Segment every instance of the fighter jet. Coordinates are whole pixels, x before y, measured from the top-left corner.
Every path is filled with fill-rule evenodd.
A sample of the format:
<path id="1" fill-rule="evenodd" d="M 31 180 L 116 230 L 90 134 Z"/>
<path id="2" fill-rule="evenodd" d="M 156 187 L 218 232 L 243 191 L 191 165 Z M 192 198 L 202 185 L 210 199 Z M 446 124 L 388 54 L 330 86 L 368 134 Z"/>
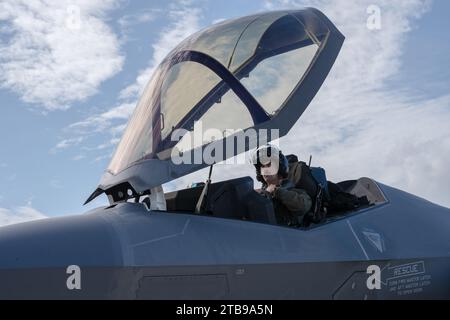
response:
<path id="1" fill-rule="evenodd" d="M 277 225 L 271 201 L 259 195 L 250 176 L 214 183 L 210 182 L 165 194 L 162 185 L 212 165 L 220 153 L 225 161 L 262 144 L 287 135 L 318 92 L 337 58 L 345 38 L 324 14 L 312 7 L 301 10 L 267 12 L 222 22 L 198 32 L 181 43 L 163 60 L 146 87 L 110 164 L 87 203 L 103 193 L 108 197 L 109 206 L 98 208 L 82 215 L 58 217 L 0 228 L 0 297 L 4 299 L 249 299 L 450 299 L 450 210 L 368 178 L 352 178 L 339 184 L 346 192 L 369 199 L 370 205 L 327 218 L 322 222 L 303 229 Z M 214 129 L 214 136 L 192 142 L 191 136 L 200 122 L 205 129 Z M 252 132 L 267 132 L 264 136 L 246 134 Z M 234 144 L 243 134 L 245 138 L 240 145 Z M 205 153 L 214 161 L 206 160 Z"/>

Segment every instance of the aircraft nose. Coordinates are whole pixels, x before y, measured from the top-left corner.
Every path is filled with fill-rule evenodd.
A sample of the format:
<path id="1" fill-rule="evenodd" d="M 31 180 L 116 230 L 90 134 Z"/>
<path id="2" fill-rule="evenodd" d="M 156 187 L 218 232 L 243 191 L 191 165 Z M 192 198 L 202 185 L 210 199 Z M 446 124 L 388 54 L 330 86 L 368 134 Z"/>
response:
<path id="1" fill-rule="evenodd" d="M 97 299 L 111 293 L 110 286 L 114 286 L 114 267 L 121 266 L 122 262 L 120 247 L 109 227 L 99 214 L 54 218 L 13 225 L 0 228 L 0 299 L 40 299 L 92 297 Z M 82 288 L 89 290 L 73 290 L 70 275 L 82 275 Z M 85 279 L 95 279 L 93 282 Z"/>
<path id="2" fill-rule="evenodd" d="M 121 259 L 112 233 L 103 219 L 98 215 L 93 214 L 45 219 L 31 222 L 8 226 L 0 228 L 0 269 L 23 268 L 41 268 L 69 266 L 73 264 L 94 266 L 99 265 L 105 266 L 114 265 L 120 265 Z"/>

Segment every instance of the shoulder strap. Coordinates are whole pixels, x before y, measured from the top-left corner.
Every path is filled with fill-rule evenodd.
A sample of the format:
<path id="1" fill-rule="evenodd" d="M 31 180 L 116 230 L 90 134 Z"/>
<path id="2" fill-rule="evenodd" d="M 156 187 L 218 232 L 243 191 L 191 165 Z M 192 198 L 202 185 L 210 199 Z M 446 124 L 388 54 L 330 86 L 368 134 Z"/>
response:
<path id="1" fill-rule="evenodd" d="M 299 180 L 294 183 L 296 183 L 296 187 L 305 190 L 312 199 L 314 199 L 317 195 L 318 191 L 318 187 L 317 183 L 312 174 L 310 169 L 306 163 L 304 162 L 300 162 L 298 163 L 299 169 L 298 168 L 299 172 L 300 179 Z"/>

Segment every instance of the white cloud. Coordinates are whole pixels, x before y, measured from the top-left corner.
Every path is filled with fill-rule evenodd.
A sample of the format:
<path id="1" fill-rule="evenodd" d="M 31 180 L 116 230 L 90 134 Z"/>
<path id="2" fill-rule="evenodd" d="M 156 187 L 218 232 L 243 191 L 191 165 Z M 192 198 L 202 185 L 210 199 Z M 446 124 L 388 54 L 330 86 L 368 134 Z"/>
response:
<path id="1" fill-rule="evenodd" d="M 0 226 L 10 225 L 30 221 L 48 218 L 44 214 L 28 205 L 26 206 L 17 207 L 12 210 L 4 208 L 0 208 Z"/>
<path id="2" fill-rule="evenodd" d="M 99 156 L 94 159 L 93 162 L 99 162 L 109 158 L 113 155 L 111 154 L 106 154 Z"/>
<path id="3" fill-rule="evenodd" d="M 135 103 L 124 103 L 110 110 L 97 115 L 92 116 L 82 121 L 70 125 L 66 130 L 68 132 L 72 135 L 77 135 L 77 137 L 63 139 L 56 144 L 50 151 L 51 155 L 59 151 L 78 146 L 83 142 L 85 142 L 91 136 L 97 133 L 105 133 L 111 135 L 112 137 L 109 141 L 92 147 L 83 146 L 82 150 L 87 151 L 109 149 L 118 143 L 118 138 L 125 128 L 124 120 L 126 122 L 131 115 L 135 107 Z M 77 155 L 71 159 L 77 161 L 85 158 L 85 155 Z"/>
<path id="4" fill-rule="evenodd" d="M 94 115 L 84 120 L 70 125 L 68 130 L 72 130 L 88 132 L 102 132 L 110 128 L 115 120 L 121 120 L 123 121 L 128 119 L 132 113 L 135 107 L 135 103 L 124 103 L 100 114 Z"/>
<path id="5" fill-rule="evenodd" d="M 82 121 L 71 124 L 66 130 L 70 135 L 77 135 L 77 137 L 64 139 L 57 143 L 50 151 L 51 155 L 59 151 L 78 146 L 83 142 L 89 141 L 89 137 L 99 134 L 106 134 L 112 136 L 107 142 L 95 145 L 94 147 L 82 146 L 82 151 L 106 150 L 109 154 L 112 148 L 119 142 L 119 138 L 125 128 L 127 122 L 135 107 L 135 103 L 124 103 L 107 111 L 90 117 Z M 77 161 L 84 159 L 87 156 L 79 154 L 72 158 L 72 160 Z"/>
<path id="6" fill-rule="evenodd" d="M 140 24 L 150 22 L 154 20 L 160 12 L 160 10 L 152 9 L 145 9 L 143 10 L 142 10 L 138 13 L 125 15 L 118 20 L 119 25 L 124 29 L 127 29 L 138 24 Z"/>
<path id="7" fill-rule="evenodd" d="M 78 161 L 83 159 L 87 156 L 80 154 L 72 158 L 73 161 Z"/>
<path id="8" fill-rule="evenodd" d="M 84 140 L 83 137 L 79 137 L 77 138 L 69 139 L 65 139 L 59 142 L 52 150 L 52 152 L 54 152 L 59 149 L 65 149 L 75 145 L 78 145 Z"/>
<path id="9" fill-rule="evenodd" d="M 119 43 L 115 35 L 103 20 L 107 12 L 116 7 L 116 0 L 99 1 L 85 0 L 77 1 L 75 6 L 73 1 L 66 0 L 58 1 L 39 0 L 33 1 L 21 0 L 3 0 L 0 4 L 0 20 L 3 24 L 0 33 L 0 86 L 18 94 L 23 101 L 35 104 L 47 110 L 66 109 L 75 101 L 81 101 L 95 94 L 101 84 L 121 70 L 124 58 L 119 51 Z"/>

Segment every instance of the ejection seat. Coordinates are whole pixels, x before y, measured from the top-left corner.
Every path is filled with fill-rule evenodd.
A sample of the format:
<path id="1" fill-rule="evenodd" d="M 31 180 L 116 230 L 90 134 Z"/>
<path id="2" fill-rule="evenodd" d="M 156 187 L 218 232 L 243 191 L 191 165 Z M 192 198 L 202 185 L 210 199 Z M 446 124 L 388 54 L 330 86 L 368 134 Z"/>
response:
<path id="1" fill-rule="evenodd" d="M 230 181 L 224 184 L 215 192 L 211 196 L 208 201 L 209 210 L 213 216 L 217 217 L 235 219 L 243 219 L 256 222 L 271 224 L 276 224 L 275 214 L 272 202 L 268 198 L 263 197 L 254 190 L 254 183 L 252 178 L 248 177 Z"/>
<path id="2" fill-rule="evenodd" d="M 242 219 L 254 222 L 272 224 L 276 224 L 276 220 L 272 202 L 258 194 L 254 189 L 254 183 L 252 177 L 244 177 L 227 181 L 211 184 L 206 199 L 206 209 L 204 214 L 219 218 L 242 220 Z M 196 205 L 202 193 L 203 186 L 191 188 L 165 194 L 168 212 L 177 212 L 190 214 L 194 213 Z"/>

